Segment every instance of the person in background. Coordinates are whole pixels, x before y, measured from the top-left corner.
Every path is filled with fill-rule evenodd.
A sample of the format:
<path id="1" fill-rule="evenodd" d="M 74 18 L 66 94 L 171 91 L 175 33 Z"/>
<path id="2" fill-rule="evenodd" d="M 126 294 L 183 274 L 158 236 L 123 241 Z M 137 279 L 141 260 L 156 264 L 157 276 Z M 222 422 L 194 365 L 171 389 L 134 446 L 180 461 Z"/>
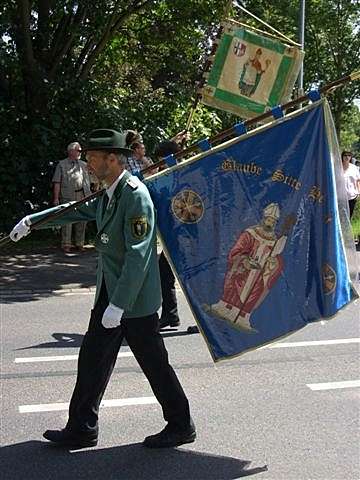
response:
<path id="1" fill-rule="evenodd" d="M 169 263 L 163 251 L 162 251 L 159 258 L 159 264 L 161 285 L 162 297 L 162 308 L 161 317 L 159 323 L 159 330 L 169 326 L 172 327 L 178 327 L 180 323 L 178 312 L 175 283 L 175 276 Z M 183 130 L 170 140 L 167 140 L 159 144 L 155 151 L 155 155 L 159 160 L 165 157 L 178 152 L 182 150 L 185 141 L 189 139 L 189 133 Z M 197 325 L 188 328 L 188 333 L 198 333 L 199 331 Z"/>
<path id="2" fill-rule="evenodd" d="M 180 321 L 178 312 L 175 283 L 175 276 L 169 263 L 163 251 L 162 251 L 159 258 L 159 265 L 162 296 L 162 310 L 161 317 L 159 321 L 159 328 L 162 329 L 168 326 L 172 327 L 176 327 L 180 325 Z M 181 149 L 178 143 L 172 140 L 168 140 L 159 144 L 155 151 L 155 156 L 159 159 L 176 153 L 181 150 Z"/>
<path id="3" fill-rule="evenodd" d="M 135 142 L 143 142 L 143 139 L 141 134 L 135 130 L 127 130 L 124 132 L 125 136 L 125 143 L 128 148 L 131 145 Z"/>
<path id="4" fill-rule="evenodd" d="M 55 206 L 72 201 L 79 201 L 91 193 L 91 181 L 86 162 L 80 160 L 81 154 L 81 145 L 77 142 L 71 142 L 67 148 L 67 158 L 58 163 L 52 179 L 53 187 L 53 205 Z M 85 232 L 86 222 L 80 222 L 66 225 L 61 228 L 61 248 L 65 253 L 69 253 L 74 249 L 80 251 L 84 251 Z"/>
<path id="5" fill-rule="evenodd" d="M 143 142 L 142 137 L 139 133 L 133 130 L 128 130 L 126 136 L 126 143 L 127 147 L 133 151 L 132 155 L 127 157 L 126 166 L 127 170 L 134 175 L 136 175 L 143 170 L 153 164 L 152 159 L 146 156 L 146 151 L 145 146 Z M 144 174 L 144 178 L 152 174 L 157 172 L 157 168 L 149 170 Z"/>
<path id="6" fill-rule="evenodd" d="M 131 172 L 132 174 L 136 174 L 148 167 L 150 167 L 153 163 L 152 159 L 145 155 L 146 152 L 144 144 L 141 142 L 133 142 L 130 147 L 133 149 L 133 155 L 127 158 L 127 170 Z M 144 177 L 146 177 L 157 171 L 157 167 L 144 173 Z"/>
<path id="7" fill-rule="evenodd" d="M 358 167 L 351 162 L 353 156 L 350 151 L 343 151 L 341 155 L 345 185 L 346 192 L 349 205 L 350 219 L 352 217 L 356 202 L 360 194 L 360 172 Z"/>

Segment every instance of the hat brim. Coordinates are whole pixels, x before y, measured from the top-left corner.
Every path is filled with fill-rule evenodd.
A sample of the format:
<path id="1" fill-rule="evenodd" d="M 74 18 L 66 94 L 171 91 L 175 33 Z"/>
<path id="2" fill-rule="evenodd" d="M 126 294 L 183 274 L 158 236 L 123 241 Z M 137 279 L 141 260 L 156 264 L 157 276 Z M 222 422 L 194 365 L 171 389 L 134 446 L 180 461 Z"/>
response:
<path id="1" fill-rule="evenodd" d="M 111 147 L 89 146 L 85 146 L 81 148 L 82 152 L 95 151 L 105 151 L 103 152 L 110 151 L 115 151 L 119 153 L 121 153 L 125 155 L 131 155 L 133 152 L 133 150 L 126 148 Z"/>

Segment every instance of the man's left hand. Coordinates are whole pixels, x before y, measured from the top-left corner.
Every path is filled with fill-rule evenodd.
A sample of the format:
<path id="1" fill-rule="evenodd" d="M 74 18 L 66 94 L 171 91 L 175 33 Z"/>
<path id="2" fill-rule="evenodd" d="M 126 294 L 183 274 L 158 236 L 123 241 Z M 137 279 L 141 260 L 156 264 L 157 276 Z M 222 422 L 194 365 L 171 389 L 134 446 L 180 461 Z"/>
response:
<path id="1" fill-rule="evenodd" d="M 104 313 L 102 319 L 102 324 L 104 328 L 115 328 L 120 326 L 121 319 L 124 312 L 124 310 L 110 303 L 109 304 Z"/>

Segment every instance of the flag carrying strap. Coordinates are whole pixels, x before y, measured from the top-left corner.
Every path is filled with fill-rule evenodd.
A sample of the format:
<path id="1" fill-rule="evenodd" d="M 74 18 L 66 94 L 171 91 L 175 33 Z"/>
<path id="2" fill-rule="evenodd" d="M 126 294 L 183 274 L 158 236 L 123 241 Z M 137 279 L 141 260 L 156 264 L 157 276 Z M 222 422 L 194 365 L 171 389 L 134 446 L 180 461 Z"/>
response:
<path id="1" fill-rule="evenodd" d="M 319 90 L 317 89 L 311 89 L 308 93 L 307 95 L 309 99 L 313 102 L 315 102 L 321 99 L 321 95 Z"/>
<path id="2" fill-rule="evenodd" d="M 271 112 L 274 118 L 275 119 L 279 119 L 283 117 L 284 117 L 284 113 L 282 107 L 278 105 L 272 108 L 271 107 Z"/>
<path id="3" fill-rule="evenodd" d="M 244 134 L 247 133 L 247 129 L 245 123 L 243 122 L 239 122 L 233 126 L 234 132 L 239 136 Z"/>

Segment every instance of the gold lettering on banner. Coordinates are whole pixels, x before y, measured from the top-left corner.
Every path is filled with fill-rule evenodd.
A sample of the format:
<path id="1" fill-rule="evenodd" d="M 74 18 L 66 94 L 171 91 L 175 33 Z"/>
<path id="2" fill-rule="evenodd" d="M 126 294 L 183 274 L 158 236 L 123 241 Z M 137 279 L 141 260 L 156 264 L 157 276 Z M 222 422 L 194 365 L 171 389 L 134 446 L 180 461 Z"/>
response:
<path id="1" fill-rule="evenodd" d="M 296 178 L 289 175 L 287 175 L 281 170 L 275 170 L 273 173 L 271 178 L 273 182 L 276 182 L 283 183 L 296 190 L 300 190 L 301 186 L 301 182 Z"/>
<path id="2" fill-rule="evenodd" d="M 244 173 L 252 175 L 256 175 L 258 176 L 260 175 L 262 171 L 262 167 L 259 166 L 254 163 L 246 164 L 241 163 L 237 162 L 230 157 L 229 159 L 223 161 L 221 165 L 221 169 L 224 171 L 231 171 Z"/>
<path id="3" fill-rule="evenodd" d="M 308 197 L 312 199 L 314 202 L 318 201 L 316 202 L 322 203 L 324 198 L 324 196 L 321 191 L 319 187 L 315 185 L 315 186 L 312 187 L 308 195 Z"/>

